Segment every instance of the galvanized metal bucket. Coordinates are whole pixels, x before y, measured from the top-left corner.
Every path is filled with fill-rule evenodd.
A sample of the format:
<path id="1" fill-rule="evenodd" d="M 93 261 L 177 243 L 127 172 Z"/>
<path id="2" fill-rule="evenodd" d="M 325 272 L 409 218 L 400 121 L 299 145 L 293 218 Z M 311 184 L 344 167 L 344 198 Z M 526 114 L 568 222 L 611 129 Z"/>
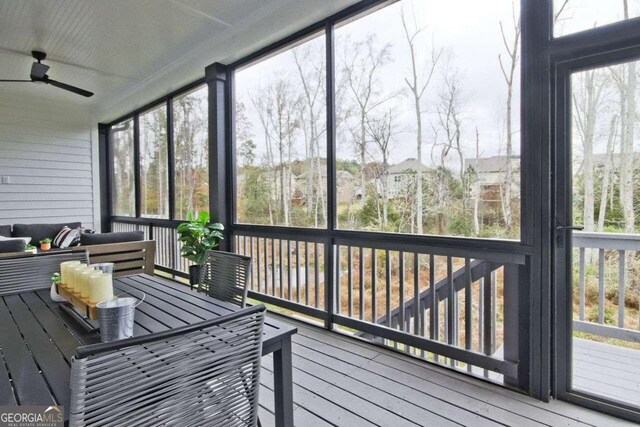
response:
<path id="1" fill-rule="evenodd" d="M 99 313 L 99 319 L 101 342 L 109 342 L 129 338 L 133 336 L 135 309 L 144 299 L 145 295 L 142 292 L 142 298 L 138 299 L 131 297 L 120 297 L 98 303 L 96 307 Z"/>

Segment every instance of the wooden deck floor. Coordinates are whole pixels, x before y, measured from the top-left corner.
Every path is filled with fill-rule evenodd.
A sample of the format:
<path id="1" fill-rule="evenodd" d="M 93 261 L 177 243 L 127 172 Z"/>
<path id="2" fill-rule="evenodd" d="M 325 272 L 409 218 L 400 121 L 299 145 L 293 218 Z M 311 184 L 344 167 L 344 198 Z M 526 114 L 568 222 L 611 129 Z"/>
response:
<path id="1" fill-rule="evenodd" d="M 640 350 L 634 350 L 578 338 L 573 338 L 573 345 L 574 358 L 573 363 L 573 385 L 574 389 L 594 394 L 633 405 L 640 405 Z"/>
<path id="2" fill-rule="evenodd" d="M 289 320 L 298 327 L 299 333 L 294 336 L 294 418 L 297 426 L 399 426 L 412 425 L 439 426 L 458 425 L 481 426 L 497 425 L 530 426 L 534 425 L 565 426 L 594 425 L 600 426 L 633 425 L 620 420 L 561 401 L 545 403 L 497 386 L 346 337 L 295 321 Z M 261 375 L 260 414 L 262 426 L 273 426 L 272 359 L 265 356 Z"/>

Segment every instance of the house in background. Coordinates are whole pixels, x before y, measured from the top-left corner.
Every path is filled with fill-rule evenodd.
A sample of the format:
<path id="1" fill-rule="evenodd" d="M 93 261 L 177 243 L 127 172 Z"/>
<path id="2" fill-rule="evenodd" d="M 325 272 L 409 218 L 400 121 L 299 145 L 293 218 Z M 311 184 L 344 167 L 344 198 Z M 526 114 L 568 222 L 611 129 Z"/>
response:
<path id="1" fill-rule="evenodd" d="M 387 173 L 384 179 L 386 179 L 387 191 L 388 198 L 393 198 L 406 193 L 406 187 L 415 181 L 415 176 L 418 171 L 422 172 L 423 174 L 428 171 L 428 167 L 415 158 L 408 158 L 401 162 L 388 168 Z"/>
<path id="2" fill-rule="evenodd" d="M 337 169 L 336 172 L 336 198 L 338 203 L 348 203 L 356 197 L 356 180 L 353 174 L 349 171 Z M 306 200 L 307 182 L 309 176 L 309 172 L 304 172 L 294 177 L 295 183 L 295 192 L 293 193 Z M 321 174 L 322 181 L 326 183 L 327 175 L 326 167 L 323 167 Z M 312 182 L 317 182 L 317 178 L 312 180 Z"/>
<path id="3" fill-rule="evenodd" d="M 479 198 L 481 203 L 488 203 L 493 205 L 502 203 L 502 196 L 506 182 L 506 172 L 509 161 L 511 165 L 513 173 L 513 180 L 511 184 L 512 194 L 518 194 L 520 186 L 520 156 L 512 156 L 510 159 L 506 156 L 493 156 L 491 157 L 466 159 L 466 171 L 474 174 L 471 191 L 473 199 Z"/>

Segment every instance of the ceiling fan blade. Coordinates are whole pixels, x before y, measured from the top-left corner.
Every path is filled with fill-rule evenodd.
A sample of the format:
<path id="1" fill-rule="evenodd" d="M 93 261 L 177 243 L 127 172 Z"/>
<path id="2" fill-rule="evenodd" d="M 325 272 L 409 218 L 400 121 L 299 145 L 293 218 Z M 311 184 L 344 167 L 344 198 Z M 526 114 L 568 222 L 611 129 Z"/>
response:
<path id="1" fill-rule="evenodd" d="M 82 96 L 89 97 L 93 96 L 93 93 L 86 90 L 50 79 L 45 75 L 42 81 L 48 84 L 77 94 Z"/>
<path id="2" fill-rule="evenodd" d="M 43 79 L 47 72 L 49 68 L 49 66 L 38 62 L 34 62 L 31 69 L 30 76 L 32 79 L 37 80 Z"/>
<path id="3" fill-rule="evenodd" d="M 27 80 L 9 79 L 0 79 L 0 82 L 32 82 L 32 80 Z"/>

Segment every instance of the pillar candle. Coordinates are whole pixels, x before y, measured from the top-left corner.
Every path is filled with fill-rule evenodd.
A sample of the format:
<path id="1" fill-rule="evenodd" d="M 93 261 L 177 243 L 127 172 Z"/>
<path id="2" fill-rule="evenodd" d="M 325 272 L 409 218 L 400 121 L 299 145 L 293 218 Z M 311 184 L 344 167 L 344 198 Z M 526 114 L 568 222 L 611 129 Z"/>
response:
<path id="1" fill-rule="evenodd" d="M 73 265 L 69 268 L 69 275 L 70 279 L 68 284 L 71 290 L 76 291 L 78 290 L 76 289 L 79 285 L 78 280 L 79 282 L 79 274 L 88 266 L 85 264 L 79 263 L 81 264 Z"/>
<path id="2" fill-rule="evenodd" d="M 94 290 L 93 291 L 94 286 L 99 282 L 97 280 L 101 275 L 105 274 L 101 271 L 94 268 L 94 272 L 90 275 L 88 280 L 87 283 L 87 289 L 89 297 L 89 301 L 92 303 L 98 302 L 94 300 L 95 294 L 96 294 Z"/>
<path id="3" fill-rule="evenodd" d="M 79 277 L 79 290 L 81 298 L 89 298 L 89 284 L 90 276 L 95 273 L 95 269 L 91 268 L 92 267 L 88 267 L 80 272 Z"/>
<path id="4" fill-rule="evenodd" d="M 89 299 L 91 303 L 96 303 L 113 299 L 113 290 L 112 275 L 110 274 L 102 273 L 100 274 L 92 275 L 90 279 L 91 281 L 89 288 Z"/>
<path id="5" fill-rule="evenodd" d="M 70 279 L 69 274 L 69 270 L 72 265 L 80 264 L 80 260 L 75 260 L 73 261 L 66 261 L 61 263 L 60 265 L 61 283 L 66 284 L 68 283 Z"/>

